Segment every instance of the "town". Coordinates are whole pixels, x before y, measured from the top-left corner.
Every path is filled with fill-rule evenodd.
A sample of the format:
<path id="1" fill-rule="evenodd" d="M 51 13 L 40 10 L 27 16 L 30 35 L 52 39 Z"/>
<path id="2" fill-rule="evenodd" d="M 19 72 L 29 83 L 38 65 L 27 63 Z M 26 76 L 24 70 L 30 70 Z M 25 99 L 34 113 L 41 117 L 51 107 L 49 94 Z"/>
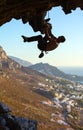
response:
<path id="1" fill-rule="evenodd" d="M 49 99 L 48 101 L 42 101 L 41 103 L 44 105 L 46 105 L 50 107 L 57 107 L 55 108 L 60 109 L 62 110 L 62 114 L 57 112 L 58 113 L 52 113 L 51 115 L 51 119 L 49 119 L 53 122 L 55 122 L 57 117 L 57 122 L 60 124 L 71 125 L 75 130 L 79 130 L 79 129 L 83 128 L 82 122 L 83 120 L 83 114 L 82 116 L 83 110 L 83 84 L 77 83 L 76 82 L 64 79 L 65 78 L 56 77 L 56 79 L 55 80 L 45 79 L 47 82 L 47 84 L 39 83 L 38 82 L 38 86 L 40 86 L 37 91 L 40 93 L 44 94 L 44 92 L 46 96 L 50 98 Z M 51 85 L 49 87 L 49 84 L 53 84 Z M 38 88 L 33 88 L 36 89 Z"/>

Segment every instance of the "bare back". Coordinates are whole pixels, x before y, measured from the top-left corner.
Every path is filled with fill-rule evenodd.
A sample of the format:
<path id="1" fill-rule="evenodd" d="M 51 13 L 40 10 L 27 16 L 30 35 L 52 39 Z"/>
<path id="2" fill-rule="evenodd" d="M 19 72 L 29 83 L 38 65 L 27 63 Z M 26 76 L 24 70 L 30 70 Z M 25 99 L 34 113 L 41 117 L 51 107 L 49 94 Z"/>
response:
<path id="1" fill-rule="evenodd" d="M 57 39 L 52 38 L 51 41 L 49 41 L 46 45 L 46 51 L 51 51 L 57 48 L 59 43 L 58 44 Z"/>

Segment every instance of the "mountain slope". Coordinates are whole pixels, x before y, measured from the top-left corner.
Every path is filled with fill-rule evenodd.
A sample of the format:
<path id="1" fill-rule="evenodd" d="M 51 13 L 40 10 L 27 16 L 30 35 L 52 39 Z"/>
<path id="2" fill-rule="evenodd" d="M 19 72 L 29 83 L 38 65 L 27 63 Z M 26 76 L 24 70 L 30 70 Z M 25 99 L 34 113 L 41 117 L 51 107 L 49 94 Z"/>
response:
<path id="1" fill-rule="evenodd" d="M 26 117 L 29 119 L 37 120 L 38 124 L 38 130 L 62 130 L 60 129 L 67 130 L 69 129 L 74 130 L 73 128 L 73 127 L 77 128 L 76 130 L 78 130 L 78 121 L 73 118 L 72 119 L 67 116 L 68 118 L 66 121 L 66 117 L 65 119 L 64 114 L 63 110 L 65 110 L 66 111 L 62 105 L 61 106 L 62 102 L 60 103 L 58 99 L 59 95 L 64 103 L 64 101 L 66 96 L 69 95 L 70 95 L 69 100 L 71 101 L 72 88 L 73 88 L 75 91 L 74 86 L 75 83 L 68 81 L 64 79 L 47 76 L 32 69 L 28 67 L 19 67 L 13 66 L 14 69 L 10 69 L 10 67 L 9 67 L 12 62 L 16 64 L 18 64 L 9 58 L 6 54 L 1 47 L 1 51 L 0 56 L 1 61 L 0 63 L 3 64 L 3 62 L 3 61 L 7 63 L 8 63 L 9 66 L 4 68 L 4 67 L 2 64 L 2 72 L 4 73 L 0 73 L 0 101 L 6 104 L 12 109 L 12 114 L 17 116 Z M 81 91 L 81 90 L 77 92 L 77 88 L 76 90 L 76 95 L 80 96 L 82 92 Z M 73 110 L 73 114 L 71 115 L 76 115 L 76 119 L 78 114 L 77 114 L 76 110 Z M 76 122 L 75 123 L 74 126 L 72 124 L 72 122 Z M 70 87 L 66 85 L 70 85 L 71 87 Z M 62 83 L 63 81 L 63 85 Z M 70 124 L 71 122 L 71 126 Z"/>
<path id="2" fill-rule="evenodd" d="M 64 75 L 65 75 L 65 73 L 61 71 L 57 68 L 46 63 L 40 63 L 30 66 L 29 67 L 42 73 L 48 75 L 52 76 L 56 76 L 60 77 Z"/>
<path id="3" fill-rule="evenodd" d="M 9 57 L 18 63 L 22 66 L 27 67 L 33 64 L 29 62 L 21 59 L 13 56 L 9 56 Z"/>
<path id="4" fill-rule="evenodd" d="M 19 64 L 13 60 L 8 57 L 6 53 L 0 45 L 0 69 L 4 69 L 7 68 L 11 69 L 20 68 L 21 67 L 20 64 Z"/>
<path id="5" fill-rule="evenodd" d="M 56 67 L 53 66 L 46 63 L 40 63 L 30 66 L 29 67 L 33 69 L 46 75 L 52 76 L 55 77 L 59 77 L 71 80 L 76 81 L 83 81 L 83 76 L 80 76 L 67 74 L 60 70 Z"/>

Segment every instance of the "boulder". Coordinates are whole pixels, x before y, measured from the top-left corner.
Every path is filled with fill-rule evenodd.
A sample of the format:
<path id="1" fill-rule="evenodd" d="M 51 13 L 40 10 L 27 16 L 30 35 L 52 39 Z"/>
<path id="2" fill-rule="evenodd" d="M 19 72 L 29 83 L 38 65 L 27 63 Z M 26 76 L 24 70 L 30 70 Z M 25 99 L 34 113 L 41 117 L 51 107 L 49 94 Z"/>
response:
<path id="1" fill-rule="evenodd" d="M 0 112 L 1 116 L 2 114 L 11 112 L 10 108 L 6 106 L 6 105 L 1 102 L 0 103 Z"/>
<path id="2" fill-rule="evenodd" d="M 37 130 L 37 121 L 28 119 L 23 117 L 16 117 L 10 114 L 11 111 L 9 107 L 8 107 L 4 104 L 1 102 L 0 103 L 0 130 Z"/>

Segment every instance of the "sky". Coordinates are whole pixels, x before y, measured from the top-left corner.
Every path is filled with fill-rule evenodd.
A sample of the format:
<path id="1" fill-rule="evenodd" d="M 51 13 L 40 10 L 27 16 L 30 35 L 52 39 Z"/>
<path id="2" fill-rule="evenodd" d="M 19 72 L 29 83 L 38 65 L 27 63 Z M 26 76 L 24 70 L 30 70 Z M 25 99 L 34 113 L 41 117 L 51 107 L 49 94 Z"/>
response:
<path id="1" fill-rule="evenodd" d="M 38 58 L 39 54 L 40 54 L 40 50 L 38 50 L 37 46 L 37 42 L 24 43 L 22 38 L 21 35 L 24 35 L 28 37 L 40 34 L 40 32 L 36 32 L 34 33 L 33 29 L 30 27 L 28 23 L 24 24 L 23 24 L 21 20 L 17 20 L 13 19 L 9 22 L 5 24 L 0 27 L 0 44 L 9 56 L 14 56 L 30 62 L 34 64 L 37 63 L 41 62 L 50 64 L 54 66 L 70 66 L 83 67 L 83 11 L 82 11 L 78 8 L 74 11 L 72 11 L 72 13 L 65 15 L 65 14 L 60 7 L 55 7 L 57 8 L 52 8 L 49 12 L 49 17 L 51 18 L 50 22 L 52 25 L 52 33 L 57 37 L 61 35 L 64 35 L 66 39 L 66 41 L 58 46 L 58 48 L 52 51 L 48 52 L 48 54 L 45 54 L 43 58 Z M 47 15 L 46 18 L 48 17 Z"/>

